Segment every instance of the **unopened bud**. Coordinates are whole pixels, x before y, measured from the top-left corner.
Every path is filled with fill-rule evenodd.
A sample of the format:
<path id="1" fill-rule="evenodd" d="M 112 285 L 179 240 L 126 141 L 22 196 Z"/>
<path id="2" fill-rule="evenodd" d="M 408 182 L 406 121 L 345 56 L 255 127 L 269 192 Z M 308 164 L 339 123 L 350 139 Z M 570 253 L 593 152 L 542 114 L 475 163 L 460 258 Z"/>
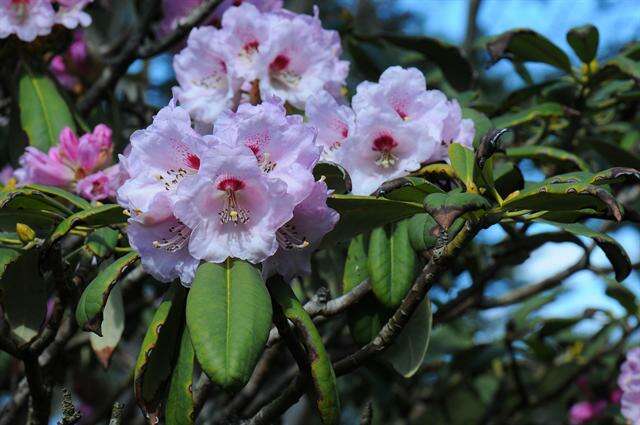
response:
<path id="1" fill-rule="evenodd" d="M 25 224 L 21 223 L 16 223 L 16 231 L 19 238 L 24 244 L 31 242 L 35 239 L 36 235 L 35 231 L 29 226 Z"/>

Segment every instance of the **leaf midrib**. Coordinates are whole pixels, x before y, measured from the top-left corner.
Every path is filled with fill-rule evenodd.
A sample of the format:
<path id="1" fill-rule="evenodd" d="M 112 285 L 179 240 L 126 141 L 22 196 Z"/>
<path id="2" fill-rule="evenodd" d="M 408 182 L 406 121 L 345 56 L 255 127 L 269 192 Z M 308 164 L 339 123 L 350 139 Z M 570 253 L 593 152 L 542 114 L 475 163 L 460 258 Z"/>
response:
<path id="1" fill-rule="evenodd" d="M 55 144 L 55 139 L 54 132 L 52 126 L 51 120 L 44 102 L 44 98 L 35 77 L 30 73 L 28 73 L 29 79 L 33 87 L 39 102 L 47 129 L 47 131 L 49 134 L 49 146 Z"/>

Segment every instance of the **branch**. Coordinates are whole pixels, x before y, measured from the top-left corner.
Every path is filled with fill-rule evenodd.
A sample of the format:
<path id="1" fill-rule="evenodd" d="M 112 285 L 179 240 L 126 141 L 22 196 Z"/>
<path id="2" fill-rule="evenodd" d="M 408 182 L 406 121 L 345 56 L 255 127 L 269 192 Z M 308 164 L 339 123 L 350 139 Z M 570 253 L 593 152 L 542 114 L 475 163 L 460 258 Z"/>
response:
<path id="1" fill-rule="evenodd" d="M 178 20 L 177 26 L 173 31 L 162 38 L 152 43 L 149 43 L 139 47 L 137 51 L 137 56 L 142 59 L 146 59 L 174 46 L 186 36 L 192 28 L 202 23 L 223 0 L 205 0 L 199 6 L 195 8 L 186 16 Z"/>
<path id="2" fill-rule="evenodd" d="M 51 389 L 49 383 L 45 382 L 43 377 L 42 370 L 37 359 L 32 355 L 27 355 L 23 360 L 25 372 L 30 394 L 29 401 L 28 425 L 47 425 L 49 420 L 51 405 Z"/>

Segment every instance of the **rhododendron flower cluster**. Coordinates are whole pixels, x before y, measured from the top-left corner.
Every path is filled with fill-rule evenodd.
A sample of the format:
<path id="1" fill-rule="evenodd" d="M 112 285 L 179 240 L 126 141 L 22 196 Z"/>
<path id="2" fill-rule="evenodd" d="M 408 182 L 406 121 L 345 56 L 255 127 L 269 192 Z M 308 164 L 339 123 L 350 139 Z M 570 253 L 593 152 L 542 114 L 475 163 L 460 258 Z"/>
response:
<path id="1" fill-rule="evenodd" d="M 93 0 L 0 0 L 0 39 L 14 34 L 20 39 L 28 42 L 33 41 L 36 37 L 49 34 L 55 24 L 60 24 L 69 29 L 73 29 L 79 26 L 87 26 L 91 24 L 91 17 L 82 9 Z"/>
<path id="2" fill-rule="evenodd" d="M 455 142 L 471 148 L 475 132 L 473 122 L 468 119 L 462 119 L 461 109 L 456 100 L 448 100 L 444 94 L 437 90 L 427 90 L 424 75 L 415 68 L 406 69 L 395 66 L 387 69 L 376 83 L 366 81 L 359 84 L 352 100 L 352 108 L 338 103 L 330 93 L 323 91 L 310 98 L 306 105 L 306 112 L 310 123 L 318 128 L 318 142 L 323 148 L 322 158 L 342 165 L 350 174 L 354 194 L 369 195 L 385 181 L 406 175 L 416 170 L 424 163 L 448 160 L 448 146 Z"/>
<path id="3" fill-rule="evenodd" d="M 324 88 L 334 91 L 344 83 L 348 72 L 348 62 L 339 60 L 341 48 L 338 32 L 323 29 L 316 8 L 315 16 L 300 15 L 281 9 L 273 11 L 263 3 L 262 9 L 244 1 L 240 6 L 228 8 L 222 17 L 221 28 L 206 26 L 194 29 L 189 36 L 186 47 L 174 59 L 174 69 L 179 86 L 176 92 L 178 99 L 196 120 L 211 124 L 222 111 L 257 97 L 268 98 L 275 95 L 297 108 L 302 109 L 309 97 Z"/>
<path id="4" fill-rule="evenodd" d="M 265 276 L 278 272 L 288 279 L 309 271 L 309 256 L 320 240 L 336 223 L 339 215 L 325 205 L 328 193 L 325 183 L 314 180 L 312 169 L 319 159 L 321 149 L 314 143 L 316 134 L 314 128 L 302 122 L 302 117 L 295 115 L 287 116 L 282 100 L 271 98 L 259 105 L 241 105 L 236 112 L 226 111 L 221 114 L 211 134 L 201 135 L 193 130 L 187 110 L 173 101 L 158 113 L 149 127 L 134 133 L 131 138 L 131 152 L 120 160 L 130 177 L 118 191 L 118 202 L 130 211 L 128 234 L 131 245 L 139 252 L 145 269 L 160 281 L 170 281 L 179 277 L 184 284 L 190 283 L 200 260 L 218 263 L 230 257 L 262 263 Z"/>
<path id="5" fill-rule="evenodd" d="M 627 353 L 626 360 L 621 366 L 620 373 L 618 380 L 618 385 L 622 391 L 621 404 L 621 411 L 623 416 L 628 420 L 630 425 L 640 425 L 640 348 L 634 348 Z"/>
<path id="6" fill-rule="evenodd" d="M 63 129 L 59 136 L 59 145 L 49 149 L 48 153 L 43 152 L 34 147 L 27 147 L 25 152 L 20 159 L 21 169 L 15 171 L 20 184 L 36 183 L 64 188 L 73 191 L 90 200 L 101 200 L 115 195 L 115 189 L 120 185 L 122 178 L 119 164 L 110 166 L 113 148 L 111 137 L 113 132 L 106 125 L 98 124 L 91 133 L 85 134 L 78 138 L 70 128 Z"/>

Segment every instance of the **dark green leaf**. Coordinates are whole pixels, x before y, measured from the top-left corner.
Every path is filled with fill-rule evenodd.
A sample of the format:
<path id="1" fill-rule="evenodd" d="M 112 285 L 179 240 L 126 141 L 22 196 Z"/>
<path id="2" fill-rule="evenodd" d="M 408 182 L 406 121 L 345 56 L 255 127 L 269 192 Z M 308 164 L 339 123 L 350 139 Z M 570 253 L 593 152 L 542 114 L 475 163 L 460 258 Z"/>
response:
<path id="1" fill-rule="evenodd" d="M 439 231 L 439 226 L 430 214 L 424 213 L 414 215 L 408 221 L 408 232 L 411 245 L 415 251 L 420 252 L 431 248 L 435 245 L 437 238 L 437 234 Z"/>
<path id="2" fill-rule="evenodd" d="M 194 423 L 194 418 L 195 414 L 192 390 L 195 357 L 192 344 L 188 330 L 185 328 L 182 334 L 179 355 L 171 377 L 165 411 L 165 421 L 167 425 L 189 425 Z"/>
<path id="3" fill-rule="evenodd" d="M 103 318 L 103 311 L 108 299 L 110 293 L 114 286 L 125 272 L 131 266 L 138 260 L 139 256 L 136 252 L 131 252 L 119 258 L 99 273 L 96 277 L 86 288 L 81 296 L 76 309 L 76 319 L 80 327 L 87 331 L 93 332 L 102 337 L 101 326 Z"/>
<path id="4" fill-rule="evenodd" d="M 493 122 L 496 128 L 509 128 L 524 124 L 540 118 L 555 117 L 560 117 L 564 115 L 565 111 L 563 106 L 557 103 L 551 102 L 548 102 L 535 105 L 517 112 L 509 113 L 493 118 Z"/>
<path id="5" fill-rule="evenodd" d="M 51 244 L 63 237 L 77 225 L 96 226 L 104 226 L 121 223 L 125 222 L 127 218 L 122 209 L 119 205 L 114 205 L 108 204 L 81 211 L 74 214 L 68 217 L 58 225 L 49 239 L 49 243 Z"/>
<path id="6" fill-rule="evenodd" d="M 464 183 L 467 191 L 472 192 L 477 192 L 477 187 L 474 181 L 474 175 L 476 172 L 476 165 L 473 151 L 457 143 L 452 143 L 449 148 L 449 155 L 452 167 L 456 173 L 457 177 Z"/>
<path id="7" fill-rule="evenodd" d="M 390 226 L 390 231 L 388 235 L 384 227 L 378 228 L 372 231 L 369 244 L 368 259 L 368 268 L 373 292 L 379 301 L 387 307 L 392 308 L 399 305 L 413 283 L 417 259 L 409 239 L 407 219 Z"/>
<path id="8" fill-rule="evenodd" d="M 4 270 L 0 284 L 2 307 L 13 337 L 19 347 L 26 345 L 38 335 L 46 314 L 47 292 L 45 281 L 39 271 L 39 252 L 35 249 L 24 251 L 18 255 L 14 249 L 0 248 L 0 256 Z"/>
<path id="9" fill-rule="evenodd" d="M 355 342 L 361 346 L 370 342 L 379 332 L 390 316 L 390 314 L 380 303 L 373 294 L 368 294 L 352 308 L 348 311 L 348 322 L 350 332 Z"/>
<path id="10" fill-rule="evenodd" d="M 337 194 L 343 194 L 351 191 L 351 181 L 349 176 L 345 169 L 339 165 L 331 162 L 320 162 L 313 168 L 314 177 L 318 180 L 324 177 L 324 180 L 327 185 L 328 189 L 332 190 Z"/>
<path id="11" fill-rule="evenodd" d="M 327 201 L 328 205 L 340 213 L 340 220 L 335 227 L 323 240 L 323 246 L 330 246 L 342 240 L 348 239 L 356 235 L 391 222 L 403 219 L 424 211 L 421 205 L 416 203 L 404 202 L 366 196 L 342 195 L 333 195 Z"/>
<path id="12" fill-rule="evenodd" d="M 158 418 L 160 407 L 180 345 L 181 334 L 184 328 L 184 316 L 186 288 L 174 286 L 167 291 L 162 302 L 156 311 L 149 325 L 136 362 L 134 372 L 134 387 L 136 399 L 140 407 L 153 423 L 158 423 Z"/>
<path id="13" fill-rule="evenodd" d="M 425 198 L 424 208 L 443 228 L 448 229 L 457 218 L 468 212 L 474 211 L 482 209 L 487 209 L 491 207 L 489 201 L 480 195 L 472 193 L 467 193 L 452 192 L 441 194 L 432 194 Z"/>
<path id="14" fill-rule="evenodd" d="M 629 315 L 634 316 L 638 314 L 638 305 L 635 294 L 627 288 L 619 283 L 613 281 L 609 281 L 605 292 L 608 296 L 614 299 L 626 310 Z"/>
<path id="15" fill-rule="evenodd" d="M 520 170 L 520 169 L 510 162 L 504 162 L 494 167 L 493 174 L 494 186 L 500 195 L 504 198 L 517 190 L 521 190 L 524 186 L 524 179 Z"/>
<path id="16" fill-rule="evenodd" d="M 111 357 L 117 346 L 122 336 L 124 329 L 124 324 L 125 315 L 121 288 L 116 285 L 110 293 L 106 304 L 103 311 L 103 319 L 101 327 L 102 337 L 92 333 L 90 335 L 90 343 L 97 357 L 106 369 L 109 365 Z"/>
<path id="17" fill-rule="evenodd" d="M 353 238 L 349 246 L 345 263 L 343 278 L 343 293 L 346 293 L 364 281 L 369 278 L 367 258 L 364 235 L 359 235 Z"/>
<path id="18" fill-rule="evenodd" d="M 381 37 L 386 41 L 405 49 L 416 51 L 424 55 L 426 61 L 435 63 L 441 70 L 446 79 L 456 90 L 460 91 L 469 90 L 475 78 L 475 73 L 470 63 L 459 48 L 435 38 L 420 36 L 411 36 L 391 34 L 386 34 Z"/>
<path id="19" fill-rule="evenodd" d="M 68 127 L 75 131 L 75 125 L 71 114 L 66 104 L 58 92 L 54 83 L 46 76 L 32 73 L 29 69 L 20 78 L 18 99 L 20 110 L 20 118 L 22 127 L 29 137 L 29 144 L 45 152 L 51 147 L 58 144 L 59 134 L 63 128 Z"/>
<path id="20" fill-rule="evenodd" d="M 620 167 L 629 167 L 637 169 L 640 169 L 640 157 L 634 154 L 629 150 L 623 148 L 613 143 L 600 140 L 590 140 L 587 146 L 593 149 L 598 153 L 609 163 L 613 166 Z"/>
<path id="21" fill-rule="evenodd" d="M 413 376 L 419 369 L 422 364 L 428 348 L 432 325 L 432 317 L 431 304 L 427 295 L 414 313 L 405 327 L 398 336 L 396 340 L 382 354 L 383 358 L 390 362 L 394 369 L 406 378 Z"/>
<path id="22" fill-rule="evenodd" d="M 40 185 L 38 184 L 30 184 L 23 187 L 26 189 L 33 189 L 37 191 L 45 194 L 56 199 L 61 202 L 65 202 L 78 208 L 79 209 L 88 209 L 92 206 L 88 201 L 65 190 L 57 187 Z"/>
<path id="23" fill-rule="evenodd" d="M 545 37 L 535 31 L 528 29 L 518 29 L 506 32 L 493 38 L 487 44 L 487 48 L 494 63 L 503 58 L 507 58 L 521 62 L 539 62 L 548 64 L 565 71 L 568 75 L 572 72 L 570 62 L 568 56 L 558 47 Z"/>
<path id="24" fill-rule="evenodd" d="M 580 170 L 584 171 L 588 171 L 591 169 L 583 159 L 576 155 L 561 149 L 547 146 L 521 146 L 506 149 L 506 156 L 516 159 L 521 159 L 525 158 L 538 159 L 544 161 L 549 161 L 564 162 L 572 164 Z"/>
<path id="25" fill-rule="evenodd" d="M 117 243 L 120 233 L 116 230 L 107 227 L 103 227 L 97 229 L 90 233 L 86 240 L 86 246 L 94 255 L 101 258 L 105 258 L 111 254 Z"/>
<path id="26" fill-rule="evenodd" d="M 421 203 L 426 195 L 433 193 L 442 193 L 443 191 L 438 187 L 425 179 L 417 177 L 405 177 L 390 181 L 397 187 L 386 193 L 384 193 L 385 183 L 381 187 L 382 191 L 379 192 L 379 196 L 383 196 L 388 199 L 408 202 Z"/>
<path id="27" fill-rule="evenodd" d="M 203 263 L 197 270 L 187 301 L 187 322 L 197 358 L 203 369 L 212 381 L 225 388 L 240 388 L 248 381 L 266 342 L 271 325 L 272 309 L 270 298 L 258 270 L 246 262 L 235 260 L 228 260 L 223 264 Z"/>
<path id="28" fill-rule="evenodd" d="M 567 33 L 566 40 L 583 63 L 588 64 L 596 57 L 599 40 L 599 32 L 595 26 L 589 24 L 582 26 L 573 28 Z"/>

